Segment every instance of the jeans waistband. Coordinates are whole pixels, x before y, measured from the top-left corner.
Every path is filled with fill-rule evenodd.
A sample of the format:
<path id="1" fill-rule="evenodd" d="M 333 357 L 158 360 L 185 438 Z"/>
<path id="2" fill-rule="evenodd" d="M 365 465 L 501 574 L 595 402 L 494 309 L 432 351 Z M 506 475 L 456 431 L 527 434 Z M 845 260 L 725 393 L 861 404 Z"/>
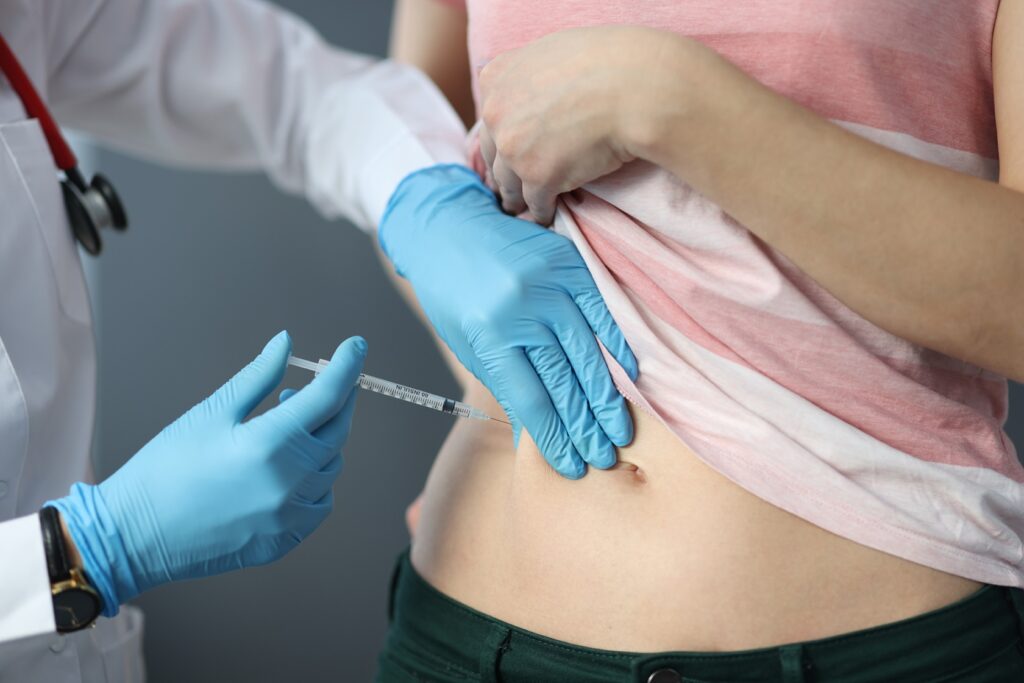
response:
<path id="1" fill-rule="evenodd" d="M 811 641 L 743 651 L 638 653 L 611 651 L 582 647 L 538 635 L 493 618 L 446 596 L 430 585 L 413 569 L 406 551 L 399 559 L 392 585 L 392 639 L 406 639 L 421 644 L 460 670 L 477 673 L 482 681 L 515 680 L 658 681 L 657 671 L 679 672 L 680 678 L 665 677 L 671 681 L 774 681 L 790 683 L 805 681 L 929 681 L 965 668 L 1019 642 L 1023 612 L 1015 606 L 1015 589 L 987 585 L 967 598 L 929 613 L 867 629 Z"/>

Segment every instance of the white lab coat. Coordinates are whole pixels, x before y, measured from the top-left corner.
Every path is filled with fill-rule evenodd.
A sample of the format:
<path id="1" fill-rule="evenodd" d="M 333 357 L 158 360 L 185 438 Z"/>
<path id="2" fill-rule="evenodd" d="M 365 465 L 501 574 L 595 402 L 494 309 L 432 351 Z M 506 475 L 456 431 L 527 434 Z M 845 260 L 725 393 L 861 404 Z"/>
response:
<path id="1" fill-rule="evenodd" d="M 283 188 L 304 193 L 328 216 L 345 215 L 367 229 L 375 224 L 397 182 L 409 172 L 434 163 L 463 161 L 463 126 L 431 82 L 413 69 L 331 49 L 303 22 L 269 5 L 242 0 L 6 0 L 0 3 L 0 29 L 60 125 L 82 130 L 112 146 L 163 162 L 227 169 L 262 168 Z M 95 628 L 66 637 L 56 636 L 36 510 L 45 500 L 65 494 L 72 482 L 91 479 L 89 453 L 94 417 L 96 370 L 91 314 L 78 253 L 67 223 L 53 161 L 37 121 L 29 120 L 6 80 L 0 76 L 0 681 L 141 681 L 141 614 L 130 608 Z"/>

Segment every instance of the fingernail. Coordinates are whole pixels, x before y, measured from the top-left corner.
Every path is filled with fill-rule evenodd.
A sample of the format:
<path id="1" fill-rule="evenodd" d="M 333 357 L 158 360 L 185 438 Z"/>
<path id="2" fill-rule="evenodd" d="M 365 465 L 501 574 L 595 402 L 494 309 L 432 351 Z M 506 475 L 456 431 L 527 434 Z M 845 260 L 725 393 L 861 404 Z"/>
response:
<path id="1" fill-rule="evenodd" d="M 356 336 L 352 338 L 352 343 L 355 348 L 359 352 L 364 355 L 368 352 L 368 344 L 364 338 L 360 336 Z"/>

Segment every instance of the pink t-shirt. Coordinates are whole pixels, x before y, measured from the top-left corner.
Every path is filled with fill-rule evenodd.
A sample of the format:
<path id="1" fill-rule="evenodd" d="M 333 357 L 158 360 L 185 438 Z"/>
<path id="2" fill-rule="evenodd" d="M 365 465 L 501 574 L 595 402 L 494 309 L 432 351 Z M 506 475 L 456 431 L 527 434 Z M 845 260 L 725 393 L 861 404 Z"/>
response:
<path id="1" fill-rule="evenodd" d="M 1007 385 L 1004 377 L 895 337 L 850 310 L 785 258 L 675 176 L 647 162 L 636 162 L 560 201 L 555 229 L 574 240 L 639 361 L 640 376 L 635 385 L 612 363 L 617 382 L 626 397 L 656 416 L 706 463 L 762 499 L 849 539 L 940 570 L 994 584 L 1024 586 L 1024 470 L 1002 428 L 1007 414 Z M 598 0 L 469 0 L 469 47 L 474 76 L 493 56 L 563 28 L 602 24 L 646 25 L 690 36 L 711 47 L 768 86 L 859 135 L 897 151 L 992 181 L 998 172 L 990 45 L 999 0 L 744 0 L 668 0 L 637 2 Z"/>

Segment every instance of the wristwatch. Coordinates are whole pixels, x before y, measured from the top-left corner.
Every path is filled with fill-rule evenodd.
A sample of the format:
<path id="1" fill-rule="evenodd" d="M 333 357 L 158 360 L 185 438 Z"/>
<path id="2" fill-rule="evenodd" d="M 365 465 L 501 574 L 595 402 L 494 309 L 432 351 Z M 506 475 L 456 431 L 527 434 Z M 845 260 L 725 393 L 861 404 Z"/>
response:
<path id="1" fill-rule="evenodd" d="M 44 507 L 39 514 L 51 588 L 57 633 L 66 633 L 76 631 L 92 625 L 101 613 L 102 603 L 98 593 L 88 582 L 81 568 L 72 565 L 62 529 L 58 510 L 53 507 Z"/>

